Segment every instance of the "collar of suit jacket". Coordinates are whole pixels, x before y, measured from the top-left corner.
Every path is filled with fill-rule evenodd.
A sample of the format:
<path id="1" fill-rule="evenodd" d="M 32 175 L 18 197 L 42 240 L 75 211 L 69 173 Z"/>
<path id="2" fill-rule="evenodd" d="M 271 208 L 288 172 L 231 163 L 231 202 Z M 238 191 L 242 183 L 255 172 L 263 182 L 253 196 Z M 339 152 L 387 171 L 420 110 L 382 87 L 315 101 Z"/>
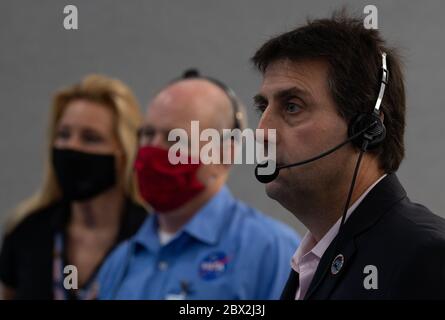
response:
<path id="1" fill-rule="evenodd" d="M 341 273 L 347 269 L 347 265 L 355 253 L 355 238 L 378 222 L 394 205 L 406 197 L 406 193 L 399 181 L 396 174 L 392 173 L 383 178 L 369 193 L 355 210 L 353 215 L 348 219 L 343 227 L 341 234 L 338 234 L 327 249 L 321 259 L 307 293 L 304 299 L 312 299 L 310 298 L 322 299 L 326 298 L 333 289 L 338 281 L 341 277 Z M 329 271 L 333 260 L 340 252 L 344 258 L 344 263 L 339 274 L 333 275 Z M 323 297 L 319 296 L 313 297 L 316 290 L 323 281 L 323 291 L 326 296 Z"/>

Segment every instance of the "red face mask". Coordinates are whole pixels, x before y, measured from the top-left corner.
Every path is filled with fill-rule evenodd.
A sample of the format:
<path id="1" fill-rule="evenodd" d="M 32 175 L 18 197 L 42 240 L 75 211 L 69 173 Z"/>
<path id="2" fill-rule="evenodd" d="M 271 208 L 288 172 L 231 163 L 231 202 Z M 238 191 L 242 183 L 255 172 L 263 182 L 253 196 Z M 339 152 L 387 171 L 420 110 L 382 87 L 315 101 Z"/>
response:
<path id="1" fill-rule="evenodd" d="M 139 188 L 142 197 L 149 204 L 159 213 L 167 212 L 178 208 L 193 198 L 206 187 L 197 179 L 196 174 L 201 164 L 192 164 L 190 156 L 188 159 L 188 164 L 178 164 L 174 165 L 169 162 L 168 155 L 168 150 L 150 146 L 146 146 L 139 149 L 135 164 Z"/>

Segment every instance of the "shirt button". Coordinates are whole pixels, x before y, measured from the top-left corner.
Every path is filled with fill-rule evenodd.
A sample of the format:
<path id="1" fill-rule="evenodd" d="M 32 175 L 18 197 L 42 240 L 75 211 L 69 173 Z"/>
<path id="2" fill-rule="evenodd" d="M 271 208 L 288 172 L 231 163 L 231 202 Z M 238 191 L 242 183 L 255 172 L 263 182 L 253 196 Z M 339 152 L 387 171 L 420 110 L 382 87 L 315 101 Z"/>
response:
<path id="1" fill-rule="evenodd" d="M 163 271 L 167 269 L 168 267 L 168 263 L 164 261 L 160 261 L 162 262 L 159 262 L 158 266 L 159 270 Z"/>

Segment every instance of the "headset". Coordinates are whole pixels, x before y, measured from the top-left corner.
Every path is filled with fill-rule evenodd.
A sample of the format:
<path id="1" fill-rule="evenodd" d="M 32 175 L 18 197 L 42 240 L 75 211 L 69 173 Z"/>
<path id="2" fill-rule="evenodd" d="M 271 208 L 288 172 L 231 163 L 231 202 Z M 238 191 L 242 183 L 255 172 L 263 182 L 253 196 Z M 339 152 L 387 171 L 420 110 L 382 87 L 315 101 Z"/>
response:
<path id="1" fill-rule="evenodd" d="M 358 137 L 352 139 L 353 144 L 364 152 L 368 150 L 373 149 L 380 145 L 386 136 L 386 129 L 380 117 L 380 109 L 384 95 L 386 86 L 387 86 L 389 78 L 389 73 L 387 65 L 386 54 L 384 51 L 382 54 L 382 75 L 379 93 L 374 109 L 371 113 L 360 113 L 354 118 L 352 120 L 348 127 L 348 135 L 350 138 L 356 136 Z M 363 130 L 365 130 L 362 134 L 358 134 Z"/>
<path id="2" fill-rule="evenodd" d="M 233 90 L 221 81 L 211 77 L 203 76 L 200 73 L 197 69 L 188 69 L 183 73 L 182 77 L 174 81 L 175 82 L 186 79 L 201 79 L 206 80 L 212 83 L 224 91 L 224 92 L 229 99 L 233 110 L 234 118 L 234 122 L 233 129 L 242 129 L 241 122 L 243 117 L 237 96 Z"/>
<path id="3" fill-rule="evenodd" d="M 353 117 L 348 126 L 348 138 L 344 141 L 330 149 L 318 155 L 308 159 L 295 163 L 279 166 L 275 166 L 275 171 L 270 174 L 260 174 L 258 169 L 267 167 L 272 160 L 270 160 L 256 166 L 255 171 L 255 176 L 258 181 L 262 183 L 268 183 L 274 180 L 278 175 L 280 170 L 309 163 L 324 157 L 332 153 L 350 142 L 363 152 L 378 147 L 382 142 L 386 135 L 386 129 L 380 117 L 380 109 L 389 77 L 389 71 L 387 66 L 386 53 L 382 52 L 382 75 L 378 97 L 376 103 L 372 112 L 368 113 L 362 112 Z"/>
<path id="4" fill-rule="evenodd" d="M 385 52 L 381 52 L 382 59 L 380 88 L 377 100 L 373 110 L 368 113 L 358 113 L 350 122 L 348 126 L 348 138 L 344 141 L 336 146 L 316 156 L 296 163 L 275 167 L 275 171 L 271 174 L 263 175 L 259 174 L 259 168 L 268 167 L 269 161 L 256 166 L 255 171 L 255 175 L 258 181 L 262 183 L 268 183 L 274 180 L 278 175 L 280 170 L 309 163 L 324 157 L 332 153 L 350 142 L 360 150 L 353 174 L 349 190 L 344 208 L 337 236 L 333 242 L 333 255 L 329 258 L 331 261 L 336 254 L 339 236 L 342 232 L 346 217 L 359 168 L 364 153 L 368 150 L 378 147 L 384 140 L 386 136 L 386 129 L 383 122 L 380 117 L 380 109 L 384 95 L 389 79 L 389 72 L 387 64 L 387 56 Z M 332 264 L 336 263 L 334 258 Z"/>

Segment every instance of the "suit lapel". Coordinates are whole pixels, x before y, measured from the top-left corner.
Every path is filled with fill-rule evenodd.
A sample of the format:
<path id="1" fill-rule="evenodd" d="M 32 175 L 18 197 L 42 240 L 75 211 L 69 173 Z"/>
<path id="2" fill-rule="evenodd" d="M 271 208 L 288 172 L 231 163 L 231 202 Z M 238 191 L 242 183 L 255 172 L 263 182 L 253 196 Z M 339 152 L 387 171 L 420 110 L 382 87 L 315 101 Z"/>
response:
<path id="1" fill-rule="evenodd" d="M 299 274 L 295 271 L 292 268 L 291 271 L 285 286 L 281 295 L 280 300 L 295 300 L 296 293 L 299 286 Z"/>
<path id="2" fill-rule="evenodd" d="M 323 300 L 328 298 L 338 282 L 342 277 L 353 260 L 356 248 L 354 240 L 345 242 L 342 246 L 338 246 L 339 250 L 334 246 L 330 246 L 323 255 L 306 295 L 304 298 L 305 300 L 312 299 L 318 299 Z M 316 296 L 313 296 L 316 291 L 317 290 Z"/>
<path id="3" fill-rule="evenodd" d="M 406 193 L 397 178 L 395 174 L 388 174 L 385 178 L 380 181 L 369 193 L 355 210 L 343 227 L 341 234 L 337 235 L 323 255 L 321 259 L 307 293 L 304 299 L 328 299 L 337 284 L 352 263 L 354 254 L 356 250 L 355 237 L 364 232 L 371 227 L 397 202 L 406 197 Z M 331 271 L 332 263 L 339 255 L 343 255 L 343 262 L 336 264 L 339 271 L 335 274 Z M 341 262 L 340 256 L 337 262 Z"/>

